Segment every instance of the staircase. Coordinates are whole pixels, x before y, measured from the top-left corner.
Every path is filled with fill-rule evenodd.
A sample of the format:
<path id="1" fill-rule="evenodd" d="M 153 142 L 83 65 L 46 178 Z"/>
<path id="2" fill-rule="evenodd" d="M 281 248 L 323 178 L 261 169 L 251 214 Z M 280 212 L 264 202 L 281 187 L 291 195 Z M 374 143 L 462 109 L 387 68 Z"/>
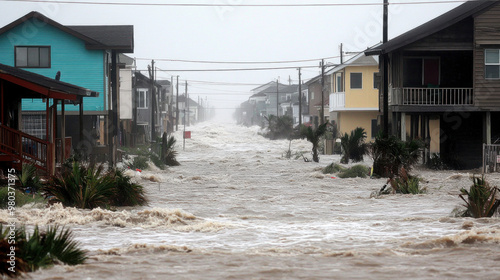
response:
<path id="1" fill-rule="evenodd" d="M 4 125 L 0 125 L 0 161 L 5 162 L 10 162 L 12 166 L 18 168 L 23 163 L 27 163 L 35 165 L 39 169 L 49 173 L 51 172 L 53 163 L 52 156 L 53 144 L 49 142 L 11 128 Z"/>

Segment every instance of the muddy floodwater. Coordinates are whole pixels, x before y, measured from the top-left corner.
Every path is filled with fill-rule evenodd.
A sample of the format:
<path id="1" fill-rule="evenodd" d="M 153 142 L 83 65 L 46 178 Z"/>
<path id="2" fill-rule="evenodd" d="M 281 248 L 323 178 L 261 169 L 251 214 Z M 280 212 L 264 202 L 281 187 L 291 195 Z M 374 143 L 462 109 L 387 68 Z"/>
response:
<path id="1" fill-rule="evenodd" d="M 391 195 L 371 199 L 370 194 L 385 184 L 385 179 L 340 179 L 321 173 L 321 169 L 334 161 L 339 162 L 339 156 L 320 156 L 320 163 L 307 163 L 301 158 L 286 159 L 284 155 L 289 146 L 289 141 L 270 141 L 258 135 L 259 127 L 246 128 L 234 125 L 200 124 L 189 128 L 193 133 L 183 152 L 181 134 L 177 133 L 180 166 L 161 170 L 145 170 L 141 174 L 130 172 L 134 179 L 147 188 L 150 205 L 145 207 L 121 208 L 117 211 L 64 209 L 60 204 L 44 209 L 23 208 L 17 211 L 18 222 L 29 225 L 62 224 L 72 229 L 75 237 L 88 252 L 90 257 L 86 264 L 73 267 L 60 265 L 31 274 L 32 279 L 500 279 L 500 218 L 482 219 L 457 218 L 452 216 L 453 209 L 462 204 L 458 196 L 460 188 L 470 186 L 472 173 L 418 169 L 413 171 L 424 178 L 428 193 L 423 195 Z M 310 151 L 311 144 L 306 141 L 294 140 L 291 145 L 292 152 Z M 493 174 L 487 177 L 491 184 L 500 185 L 500 175 Z M 6 220 L 6 211 L 0 211 L 0 220 Z M 365 165 L 372 165 L 368 158 Z"/>

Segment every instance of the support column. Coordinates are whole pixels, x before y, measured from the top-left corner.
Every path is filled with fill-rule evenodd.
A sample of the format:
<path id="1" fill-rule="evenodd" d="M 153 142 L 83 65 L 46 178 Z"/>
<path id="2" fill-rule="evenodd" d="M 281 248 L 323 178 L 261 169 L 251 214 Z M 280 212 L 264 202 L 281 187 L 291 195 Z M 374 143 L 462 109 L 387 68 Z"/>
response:
<path id="1" fill-rule="evenodd" d="M 4 118 L 4 107 L 6 107 L 4 103 L 4 82 L 2 79 L 0 82 L 0 91 L 1 113 L 1 118 L 0 120 L 2 125 L 5 125 Z"/>
<path id="2" fill-rule="evenodd" d="M 83 153 L 83 143 L 84 139 L 83 132 L 83 97 L 80 98 L 79 111 L 79 144 L 78 146 L 82 147 L 80 153 Z"/>
<path id="3" fill-rule="evenodd" d="M 402 112 L 401 115 L 401 139 L 402 141 L 406 141 L 406 113 Z"/>
<path id="4" fill-rule="evenodd" d="M 492 143 L 491 138 L 492 138 L 491 131 L 491 112 L 487 111 L 489 112 L 486 112 L 485 125 L 485 135 L 486 139 L 485 143 L 489 145 L 493 144 Z"/>
<path id="5" fill-rule="evenodd" d="M 66 158 L 65 135 L 65 101 L 63 100 L 61 100 L 61 163 L 63 163 L 64 162 Z"/>

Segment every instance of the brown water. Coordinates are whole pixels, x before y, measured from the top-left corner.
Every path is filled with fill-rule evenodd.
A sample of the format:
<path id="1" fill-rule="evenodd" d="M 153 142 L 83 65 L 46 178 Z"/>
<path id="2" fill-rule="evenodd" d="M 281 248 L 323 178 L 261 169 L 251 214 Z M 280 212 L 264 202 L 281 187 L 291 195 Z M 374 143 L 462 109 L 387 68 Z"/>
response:
<path id="1" fill-rule="evenodd" d="M 74 267 L 58 266 L 32 274 L 33 279 L 500 279 L 500 219 L 477 219 L 451 217 L 451 211 L 461 203 L 458 197 L 459 189 L 470 185 L 469 173 L 417 171 L 427 181 L 428 195 L 391 195 L 376 199 L 369 196 L 385 183 L 385 179 L 335 179 L 320 173 L 321 169 L 339 157 L 322 155 L 320 164 L 282 158 L 288 147 L 288 141 L 268 141 L 257 134 L 258 128 L 244 128 L 231 125 L 204 124 L 192 127 L 193 139 L 186 141 L 186 151 L 182 151 L 182 141 L 178 141 L 180 166 L 163 171 L 145 171 L 131 176 L 146 187 L 151 202 L 149 207 L 125 208 L 118 211 L 65 209 L 58 205 L 45 209 L 23 209 L 18 211 L 18 221 L 31 225 L 61 223 L 73 229 L 74 235 L 91 256 L 86 264 Z M 292 151 L 308 151 L 311 145 L 305 141 L 292 141 Z M 488 176 L 490 183 L 500 185 L 500 175 Z M 0 212 L 0 220 L 6 219 L 6 212 Z"/>

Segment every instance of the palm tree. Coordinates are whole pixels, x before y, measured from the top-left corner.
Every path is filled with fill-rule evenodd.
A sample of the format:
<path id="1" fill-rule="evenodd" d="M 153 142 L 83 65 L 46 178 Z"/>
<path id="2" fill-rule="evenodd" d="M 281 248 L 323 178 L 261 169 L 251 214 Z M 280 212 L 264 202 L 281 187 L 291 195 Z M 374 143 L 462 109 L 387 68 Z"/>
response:
<path id="1" fill-rule="evenodd" d="M 310 142 L 313 144 L 312 151 L 313 157 L 313 161 L 315 162 L 319 162 L 318 151 L 317 151 L 320 139 L 325 134 L 327 125 L 329 123 L 327 123 L 320 125 L 317 129 L 313 129 L 313 128 L 309 126 L 309 127 L 303 125 L 301 128 L 301 133 L 302 137 L 304 137 Z"/>
<path id="2" fill-rule="evenodd" d="M 343 151 L 343 156 L 340 163 L 348 164 L 349 160 L 356 162 L 363 161 L 363 157 L 367 150 L 365 142 L 367 135 L 363 128 L 357 127 L 355 130 L 351 131 L 350 137 L 347 133 L 341 138 L 341 144 Z"/>

